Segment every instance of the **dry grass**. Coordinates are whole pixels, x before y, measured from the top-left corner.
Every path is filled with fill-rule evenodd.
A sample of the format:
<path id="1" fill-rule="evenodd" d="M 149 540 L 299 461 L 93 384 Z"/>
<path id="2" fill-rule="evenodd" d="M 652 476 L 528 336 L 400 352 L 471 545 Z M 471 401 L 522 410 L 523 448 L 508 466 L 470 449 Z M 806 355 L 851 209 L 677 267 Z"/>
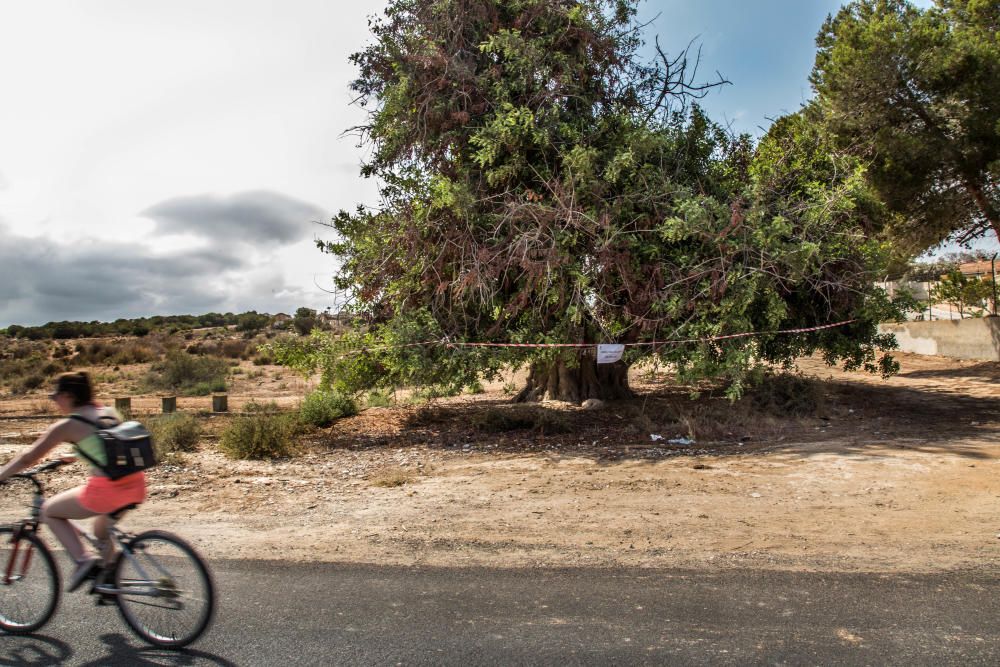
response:
<path id="1" fill-rule="evenodd" d="M 401 467 L 393 466 L 394 467 L 385 468 L 377 472 L 371 477 L 369 481 L 372 486 L 384 488 L 393 488 L 402 486 L 413 481 L 415 477 L 414 473 Z"/>

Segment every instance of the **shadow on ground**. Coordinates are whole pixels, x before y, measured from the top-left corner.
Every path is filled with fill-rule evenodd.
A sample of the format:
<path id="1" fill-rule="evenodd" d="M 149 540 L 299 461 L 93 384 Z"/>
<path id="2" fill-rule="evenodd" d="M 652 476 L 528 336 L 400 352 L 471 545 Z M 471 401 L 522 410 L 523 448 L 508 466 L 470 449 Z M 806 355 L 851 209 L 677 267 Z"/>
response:
<path id="1" fill-rule="evenodd" d="M 925 369 L 899 373 L 898 377 L 912 379 L 955 379 L 959 378 L 987 380 L 991 381 L 1000 380 L 1000 362 L 983 362 L 972 366 L 936 369 Z"/>
<path id="2" fill-rule="evenodd" d="M 1000 436 L 1000 399 L 936 390 L 830 379 L 825 381 L 811 380 L 818 397 L 808 414 L 786 415 L 764 407 L 750 398 L 733 403 L 716 391 L 706 391 L 693 400 L 687 387 L 645 385 L 637 399 L 607 403 L 602 410 L 587 410 L 564 404 L 518 405 L 490 396 L 446 400 L 418 408 L 406 407 L 375 409 L 337 423 L 318 445 L 357 450 L 382 447 L 397 448 L 416 445 L 453 450 L 512 454 L 532 452 L 589 457 L 599 461 L 657 460 L 685 454 L 740 455 L 781 451 L 812 455 L 836 452 L 861 454 L 895 448 L 944 453 L 976 459 L 993 457 L 980 442 Z M 694 444 L 670 444 L 678 438 L 692 439 Z"/>

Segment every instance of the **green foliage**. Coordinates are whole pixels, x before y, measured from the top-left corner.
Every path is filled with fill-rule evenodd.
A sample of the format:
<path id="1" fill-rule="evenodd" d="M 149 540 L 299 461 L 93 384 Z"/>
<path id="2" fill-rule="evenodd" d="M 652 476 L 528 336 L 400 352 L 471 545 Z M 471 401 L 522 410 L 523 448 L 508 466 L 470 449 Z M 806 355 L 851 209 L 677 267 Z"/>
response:
<path id="1" fill-rule="evenodd" d="M 305 307 L 301 307 L 296 310 L 294 317 L 291 322 L 294 329 L 301 335 L 306 335 L 312 332 L 318 325 L 317 314 L 315 310 Z"/>
<path id="2" fill-rule="evenodd" d="M 165 360 L 153 365 L 146 379 L 147 387 L 156 390 L 168 390 L 188 395 L 205 395 L 226 390 L 226 379 L 230 368 L 225 360 L 213 357 L 201 357 L 178 351 L 167 353 Z"/>
<path id="3" fill-rule="evenodd" d="M 982 0 L 941 0 L 933 7 L 923 10 L 904 0 L 854 0 L 827 21 L 816 40 L 819 48 L 811 80 L 818 94 L 825 125 L 833 132 L 839 145 L 870 162 L 870 179 L 891 209 L 902 215 L 893 233 L 894 242 L 917 254 L 952 235 L 967 238 L 1000 228 L 1000 95 L 1000 42 L 997 31 L 1000 4 Z"/>
<path id="4" fill-rule="evenodd" d="M 248 311 L 247 313 L 241 314 L 238 318 L 236 329 L 247 334 L 253 334 L 268 326 L 271 319 L 269 315 L 265 314 L 259 314 L 255 311 Z"/>
<path id="5" fill-rule="evenodd" d="M 170 333 L 202 327 L 218 327 L 237 324 L 242 315 L 211 313 L 195 316 L 190 315 L 158 316 L 130 319 L 120 318 L 112 322 L 93 321 L 89 322 L 69 321 L 50 322 L 40 326 L 26 327 L 19 325 L 10 325 L 6 330 L 8 336 L 31 340 L 56 339 L 71 339 L 87 337 L 132 335 L 141 337 L 151 333 Z"/>
<path id="6" fill-rule="evenodd" d="M 226 455 L 236 459 L 261 460 L 289 457 L 298 452 L 299 445 L 296 439 L 301 429 L 297 414 L 280 412 L 276 404 L 248 403 L 245 407 L 246 414 L 234 416 L 220 437 L 220 448 Z"/>
<path id="7" fill-rule="evenodd" d="M 991 282 L 974 277 L 967 277 L 956 269 L 941 278 L 943 279 L 931 290 L 932 296 L 939 301 L 952 304 L 958 311 L 961 317 L 964 317 L 967 310 L 984 308 L 986 300 L 991 298 L 993 293 L 993 287 Z M 974 310 L 973 314 L 982 315 L 982 310 Z"/>
<path id="8" fill-rule="evenodd" d="M 158 456 L 180 452 L 190 452 L 195 450 L 200 439 L 202 430 L 197 418 L 192 415 L 180 413 L 175 413 L 152 417 L 145 421 L 146 426 L 151 432 Z"/>
<path id="9" fill-rule="evenodd" d="M 337 336 L 327 332 L 314 331 L 307 339 L 289 338 L 278 339 L 265 347 L 278 363 L 290 367 L 306 376 L 320 373 L 321 387 L 350 395 L 369 390 L 390 390 L 400 387 L 419 386 L 438 396 L 455 395 L 465 386 L 476 381 L 480 372 L 488 376 L 499 369 L 503 357 L 495 357 L 484 351 L 465 348 L 451 348 L 442 343 L 444 332 L 428 312 L 418 311 L 394 319 L 385 325 L 369 332 L 356 331 Z"/>
<path id="10" fill-rule="evenodd" d="M 448 347 L 447 341 L 534 342 L 645 342 L 706 337 L 746 331 L 762 332 L 854 319 L 850 327 L 794 337 L 770 336 L 656 348 L 687 377 L 728 376 L 737 394 L 755 365 L 821 350 L 829 361 L 879 372 L 891 371 L 892 359 L 878 356 L 878 347 L 891 347 L 892 337 L 878 336 L 877 324 L 893 307 L 871 285 L 886 253 L 874 239 L 885 220 L 858 161 L 842 155 L 827 156 L 825 138 L 811 131 L 809 119 L 792 117 L 755 148 L 749 137 L 732 137 L 684 98 L 694 93 L 681 60 L 642 62 L 634 2 L 591 0 L 563 3 L 523 0 L 515 3 L 395 0 L 372 28 L 374 43 L 352 58 L 361 70 L 353 88 L 371 114 L 363 129 L 372 153 L 362 173 L 380 178 L 382 208 L 342 212 L 332 221 L 340 240 L 320 246 L 340 258 L 339 288 L 352 290 L 357 311 L 373 324 L 366 332 L 274 344 L 276 358 L 304 372 L 321 372 L 324 384 L 347 391 L 407 385 L 431 386 L 436 393 L 454 392 L 508 363 L 586 363 L 573 353 Z M 651 346 L 629 349 L 626 364 L 652 353 Z"/>
<path id="11" fill-rule="evenodd" d="M 357 414 L 358 410 L 357 405 L 353 399 L 335 391 L 330 391 L 319 389 L 306 396 L 300 408 L 300 417 L 303 423 L 316 427 L 324 427 L 328 426 L 340 418 Z"/>

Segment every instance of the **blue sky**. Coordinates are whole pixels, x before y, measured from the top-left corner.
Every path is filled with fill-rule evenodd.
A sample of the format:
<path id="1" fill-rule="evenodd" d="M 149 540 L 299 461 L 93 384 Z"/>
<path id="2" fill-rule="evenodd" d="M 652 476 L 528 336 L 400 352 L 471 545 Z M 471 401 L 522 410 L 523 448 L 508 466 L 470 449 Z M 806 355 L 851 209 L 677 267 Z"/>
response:
<path id="1" fill-rule="evenodd" d="M 321 309 L 331 305 L 332 259 L 316 251 L 314 241 L 328 230 L 314 223 L 359 203 L 376 201 L 375 185 L 358 177 L 360 154 L 353 139 L 340 134 L 361 121 L 363 112 L 351 105 L 348 84 L 355 73 L 347 58 L 367 41 L 367 17 L 384 7 L 384 0 L 343 3 L 320 0 L 175 0 L 155 3 L 130 0 L 53 0 L 0 4 L 0 244 L 0 327 L 67 319 L 101 320 L 159 314 L 241 311 L 290 312 L 303 305 Z M 641 6 L 649 40 L 658 33 L 667 52 L 675 53 L 694 38 L 702 48 L 701 75 L 712 79 L 716 70 L 734 83 L 712 92 L 702 103 L 712 117 L 740 132 L 760 133 L 770 119 L 795 110 L 808 98 L 815 35 L 825 17 L 841 5 L 833 0 L 654 0 Z"/>
<path id="2" fill-rule="evenodd" d="M 768 119 L 796 111 L 812 94 L 807 80 L 814 61 L 816 34 L 827 16 L 837 11 L 843 3 L 832 0 L 757 0 L 740 2 L 731 0 L 658 0 L 642 5 L 641 21 L 653 21 L 649 28 L 651 33 L 660 35 L 660 42 L 668 53 L 673 53 L 693 39 L 702 47 L 701 79 L 712 79 L 716 71 L 733 83 L 714 90 L 700 104 L 719 122 L 730 123 L 734 130 L 758 135 L 770 124 Z"/>

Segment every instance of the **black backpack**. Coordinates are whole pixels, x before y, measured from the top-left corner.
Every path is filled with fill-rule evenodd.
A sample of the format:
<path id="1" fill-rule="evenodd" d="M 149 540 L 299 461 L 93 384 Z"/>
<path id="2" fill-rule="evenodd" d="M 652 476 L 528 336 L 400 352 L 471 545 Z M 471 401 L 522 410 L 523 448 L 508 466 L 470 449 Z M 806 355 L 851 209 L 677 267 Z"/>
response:
<path id="1" fill-rule="evenodd" d="M 83 422 L 97 429 L 96 435 L 103 442 L 107 463 L 103 466 L 76 446 L 75 450 L 82 456 L 111 479 L 116 480 L 133 473 L 145 470 L 157 465 L 151 435 L 143 425 L 136 421 L 127 421 L 115 425 L 105 426 L 74 413 L 70 418 Z"/>

